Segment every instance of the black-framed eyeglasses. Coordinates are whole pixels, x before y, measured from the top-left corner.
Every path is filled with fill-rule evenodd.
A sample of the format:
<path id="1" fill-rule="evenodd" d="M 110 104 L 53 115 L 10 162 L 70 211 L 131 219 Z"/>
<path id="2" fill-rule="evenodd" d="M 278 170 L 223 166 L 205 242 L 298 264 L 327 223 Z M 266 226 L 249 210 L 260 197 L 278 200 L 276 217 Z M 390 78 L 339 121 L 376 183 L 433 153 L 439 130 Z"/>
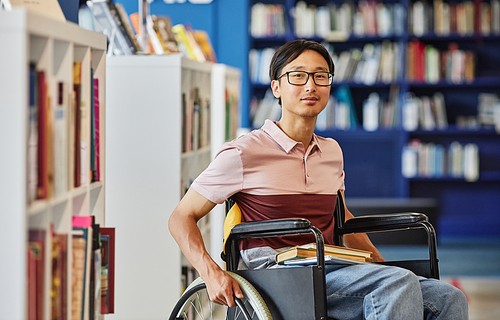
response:
<path id="1" fill-rule="evenodd" d="M 331 73 L 323 71 L 317 72 L 295 71 L 288 71 L 279 76 L 278 79 L 279 79 L 286 75 L 288 80 L 288 83 L 292 85 L 305 85 L 308 80 L 311 74 L 314 82 L 318 86 L 330 86 L 333 81 L 333 76 Z"/>

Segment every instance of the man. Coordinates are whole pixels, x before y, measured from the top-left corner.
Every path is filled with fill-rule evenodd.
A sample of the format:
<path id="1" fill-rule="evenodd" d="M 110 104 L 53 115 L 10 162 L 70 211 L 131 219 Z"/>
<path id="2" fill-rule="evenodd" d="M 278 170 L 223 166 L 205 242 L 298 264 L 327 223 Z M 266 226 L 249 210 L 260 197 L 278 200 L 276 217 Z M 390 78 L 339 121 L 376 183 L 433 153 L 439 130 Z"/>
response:
<path id="1" fill-rule="evenodd" d="M 341 148 L 335 140 L 316 136 L 314 132 L 317 116 L 327 106 L 334 70 L 334 66 L 328 51 L 315 41 L 295 40 L 279 48 L 272 59 L 270 67 L 271 87 L 282 108 L 282 118 L 276 122 L 267 120 L 263 127 L 224 145 L 208 168 L 198 177 L 172 214 L 169 221 L 169 229 L 185 255 L 206 283 L 209 295 L 212 301 L 223 305 L 234 306 L 233 295 L 241 299 L 242 294 L 236 282 L 221 269 L 210 257 L 205 248 L 196 222 L 216 205 L 232 195 L 240 207 L 244 221 L 249 221 L 291 217 L 307 218 L 323 232 L 326 243 L 333 244 L 333 214 L 337 191 L 344 190 L 343 158 Z M 340 319 L 419 319 L 467 319 L 467 303 L 461 291 L 441 281 L 421 278 L 403 269 L 370 264 L 360 264 L 352 266 L 328 265 L 326 272 L 328 316 Z M 277 238 L 252 239 L 245 242 L 241 252 L 244 265 L 247 269 L 273 266 L 275 253 L 285 247 L 311 242 L 309 238 Z M 384 261 L 365 233 L 345 236 L 345 244 L 349 247 L 373 251 L 374 261 Z M 346 209 L 346 219 L 352 218 L 352 214 Z"/>

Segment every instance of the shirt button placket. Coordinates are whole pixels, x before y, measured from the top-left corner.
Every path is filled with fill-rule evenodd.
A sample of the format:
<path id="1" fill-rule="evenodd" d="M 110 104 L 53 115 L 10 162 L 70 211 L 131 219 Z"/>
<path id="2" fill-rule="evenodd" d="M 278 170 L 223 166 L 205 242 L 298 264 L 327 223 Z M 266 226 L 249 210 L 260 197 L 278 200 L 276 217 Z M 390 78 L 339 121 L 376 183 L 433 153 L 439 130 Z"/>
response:
<path id="1" fill-rule="evenodd" d="M 303 161 L 304 169 L 305 177 L 305 181 L 306 185 L 308 184 L 308 180 L 309 174 L 308 172 L 306 159 L 304 156 Z"/>

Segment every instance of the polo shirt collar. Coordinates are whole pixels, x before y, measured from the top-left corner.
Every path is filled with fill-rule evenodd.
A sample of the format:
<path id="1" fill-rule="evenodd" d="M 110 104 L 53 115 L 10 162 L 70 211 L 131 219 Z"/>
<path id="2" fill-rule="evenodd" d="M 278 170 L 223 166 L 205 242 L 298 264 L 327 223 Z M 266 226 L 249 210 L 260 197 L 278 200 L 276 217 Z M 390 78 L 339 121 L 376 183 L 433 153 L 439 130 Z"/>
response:
<path id="1" fill-rule="evenodd" d="M 288 154 L 299 142 L 295 141 L 286 135 L 277 125 L 274 121 L 267 119 L 262 127 L 263 130 L 270 135 L 272 139 L 276 141 L 285 151 Z M 320 144 L 317 135 L 313 133 L 313 136 L 311 144 L 311 150 L 314 150 L 314 147 L 317 146 L 319 151 L 322 152 Z"/>

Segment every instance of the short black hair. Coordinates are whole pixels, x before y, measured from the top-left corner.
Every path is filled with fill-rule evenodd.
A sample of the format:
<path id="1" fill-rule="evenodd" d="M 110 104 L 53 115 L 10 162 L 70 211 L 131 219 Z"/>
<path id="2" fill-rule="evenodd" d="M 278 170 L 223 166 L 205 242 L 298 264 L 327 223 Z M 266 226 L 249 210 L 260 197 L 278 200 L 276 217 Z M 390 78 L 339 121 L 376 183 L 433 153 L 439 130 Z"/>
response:
<path id="1" fill-rule="evenodd" d="M 328 51 L 324 46 L 319 43 L 315 41 L 306 40 L 302 39 L 298 39 L 289 42 L 278 48 L 273 57 L 270 64 L 269 71 L 270 80 L 277 80 L 282 73 L 283 68 L 288 64 L 294 60 L 306 50 L 312 50 L 317 52 L 324 57 L 328 65 L 330 74 L 334 74 L 334 64 L 332 59 Z"/>

